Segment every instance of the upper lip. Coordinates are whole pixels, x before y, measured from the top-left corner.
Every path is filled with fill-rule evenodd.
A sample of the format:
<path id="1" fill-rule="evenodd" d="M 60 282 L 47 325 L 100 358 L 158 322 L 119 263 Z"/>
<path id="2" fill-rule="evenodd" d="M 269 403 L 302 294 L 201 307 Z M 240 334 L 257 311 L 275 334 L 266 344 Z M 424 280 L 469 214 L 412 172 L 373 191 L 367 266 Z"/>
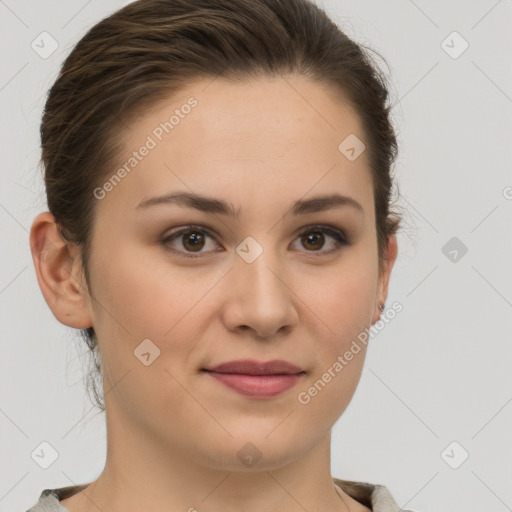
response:
<path id="1" fill-rule="evenodd" d="M 205 368 L 205 370 L 220 373 L 233 373 L 255 375 L 295 374 L 299 373 L 303 373 L 303 370 L 295 365 L 283 360 L 273 360 L 265 362 L 261 362 L 254 360 L 236 360 L 223 363 L 211 368 Z"/>

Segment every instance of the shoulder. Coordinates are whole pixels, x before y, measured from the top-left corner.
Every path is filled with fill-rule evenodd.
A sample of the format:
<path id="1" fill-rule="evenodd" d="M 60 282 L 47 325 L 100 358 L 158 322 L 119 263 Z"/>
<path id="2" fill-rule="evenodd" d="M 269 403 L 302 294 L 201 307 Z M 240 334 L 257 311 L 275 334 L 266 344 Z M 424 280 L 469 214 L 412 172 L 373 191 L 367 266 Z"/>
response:
<path id="1" fill-rule="evenodd" d="M 67 512 L 67 509 L 60 505 L 59 501 L 80 492 L 91 484 L 87 483 L 85 484 L 75 485 L 57 488 L 45 489 L 42 491 L 36 504 L 26 511 L 28 512 Z"/>
<path id="2" fill-rule="evenodd" d="M 397 504 L 386 486 L 377 484 L 373 484 L 365 482 L 359 482 L 333 478 L 334 483 L 340 487 L 344 492 L 357 501 L 369 508 L 374 512 L 414 512 L 414 511 L 402 509 Z"/>

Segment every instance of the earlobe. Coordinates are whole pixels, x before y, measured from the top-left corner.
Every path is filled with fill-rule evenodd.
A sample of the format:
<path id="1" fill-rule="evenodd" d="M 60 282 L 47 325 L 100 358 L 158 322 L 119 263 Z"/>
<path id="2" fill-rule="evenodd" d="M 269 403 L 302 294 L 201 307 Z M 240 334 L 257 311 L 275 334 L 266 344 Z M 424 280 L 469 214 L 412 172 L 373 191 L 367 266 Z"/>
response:
<path id="1" fill-rule="evenodd" d="M 43 212 L 34 219 L 30 233 L 30 245 L 37 278 L 41 291 L 48 305 L 59 322 L 65 325 L 79 329 L 84 329 L 92 326 L 91 316 L 89 308 L 90 301 L 87 286 L 82 277 L 79 254 L 77 248 L 63 238 L 54 216 L 49 212 Z"/>

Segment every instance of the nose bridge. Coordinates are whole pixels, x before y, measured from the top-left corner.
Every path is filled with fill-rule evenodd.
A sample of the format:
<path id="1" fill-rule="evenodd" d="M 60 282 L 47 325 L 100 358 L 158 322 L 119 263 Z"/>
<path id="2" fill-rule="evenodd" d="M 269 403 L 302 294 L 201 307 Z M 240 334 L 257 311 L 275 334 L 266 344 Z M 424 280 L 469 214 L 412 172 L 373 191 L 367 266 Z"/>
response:
<path id="1" fill-rule="evenodd" d="M 283 268 L 274 250 L 268 244 L 264 247 L 249 236 L 245 241 L 240 244 L 237 249 L 237 253 L 239 257 L 235 267 L 236 279 L 239 279 L 245 293 L 256 299 L 267 298 L 266 302 L 285 299 L 287 295 L 283 287 L 285 288 L 282 279 L 278 278 L 282 268 Z"/>
<path id="2" fill-rule="evenodd" d="M 269 246 L 264 247 L 253 239 L 241 243 L 237 248 L 238 253 L 231 277 L 235 283 L 231 289 L 236 291 L 230 297 L 225 321 L 233 328 L 244 326 L 250 327 L 256 331 L 259 336 L 269 337 L 284 326 L 289 326 L 296 323 L 297 317 L 293 304 L 291 292 L 285 283 L 284 266 L 279 259 L 279 255 Z"/>

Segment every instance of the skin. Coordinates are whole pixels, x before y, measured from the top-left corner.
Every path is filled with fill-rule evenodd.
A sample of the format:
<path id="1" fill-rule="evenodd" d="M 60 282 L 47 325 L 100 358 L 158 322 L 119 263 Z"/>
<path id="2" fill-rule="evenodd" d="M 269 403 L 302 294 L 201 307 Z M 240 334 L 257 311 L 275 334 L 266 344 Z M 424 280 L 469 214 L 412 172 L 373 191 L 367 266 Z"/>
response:
<path id="1" fill-rule="evenodd" d="M 218 78 L 198 81 L 149 109 L 124 132 L 125 148 L 119 159 L 120 166 L 172 112 L 193 96 L 199 103 L 132 171 L 101 200 L 94 199 L 96 209 L 89 266 L 92 288 L 88 290 L 75 248 L 60 237 L 53 216 L 47 211 L 36 217 L 29 236 L 39 285 L 52 312 L 61 323 L 78 329 L 94 326 L 102 353 L 107 429 L 107 457 L 104 471 L 85 491 L 60 502 L 71 512 L 163 510 L 240 511 L 362 511 L 368 509 L 333 486 L 330 464 L 331 428 L 348 406 L 359 382 L 366 351 L 364 347 L 306 406 L 298 401 L 298 393 L 308 389 L 349 347 L 358 334 L 380 319 L 378 305 L 386 300 L 390 274 L 397 255 L 396 236 L 390 237 L 380 275 L 371 176 L 365 151 L 351 162 L 337 148 L 351 132 L 365 141 L 358 115 L 327 89 L 301 76 L 271 77 L 236 83 Z M 270 399 L 252 398 L 236 393 L 200 369 L 228 361 L 247 358 L 262 361 L 284 358 L 307 372 L 296 386 Z M 194 192 L 234 203 L 239 219 L 169 204 L 137 209 L 140 201 L 169 192 Z M 363 206 L 363 214 L 348 206 L 295 216 L 287 213 L 293 201 L 336 192 L 354 198 Z M 201 256 L 195 259 L 182 255 L 195 252 L 186 235 L 161 243 L 169 233 L 193 223 L 210 230 L 199 249 Z M 324 233 L 325 239 L 308 243 L 300 234 L 311 224 L 327 225 L 349 234 L 351 245 L 337 247 L 334 237 Z M 249 264 L 235 252 L 238 245 L 250 235 L 264 250 L 256 260 Z M 145 338 L 160 348 L 160 356 L 145 367 L 133 352 Z M 248 441 L 257 447 L 262 457 L 252 468 L 243 464 L 236 454 Z"/>

